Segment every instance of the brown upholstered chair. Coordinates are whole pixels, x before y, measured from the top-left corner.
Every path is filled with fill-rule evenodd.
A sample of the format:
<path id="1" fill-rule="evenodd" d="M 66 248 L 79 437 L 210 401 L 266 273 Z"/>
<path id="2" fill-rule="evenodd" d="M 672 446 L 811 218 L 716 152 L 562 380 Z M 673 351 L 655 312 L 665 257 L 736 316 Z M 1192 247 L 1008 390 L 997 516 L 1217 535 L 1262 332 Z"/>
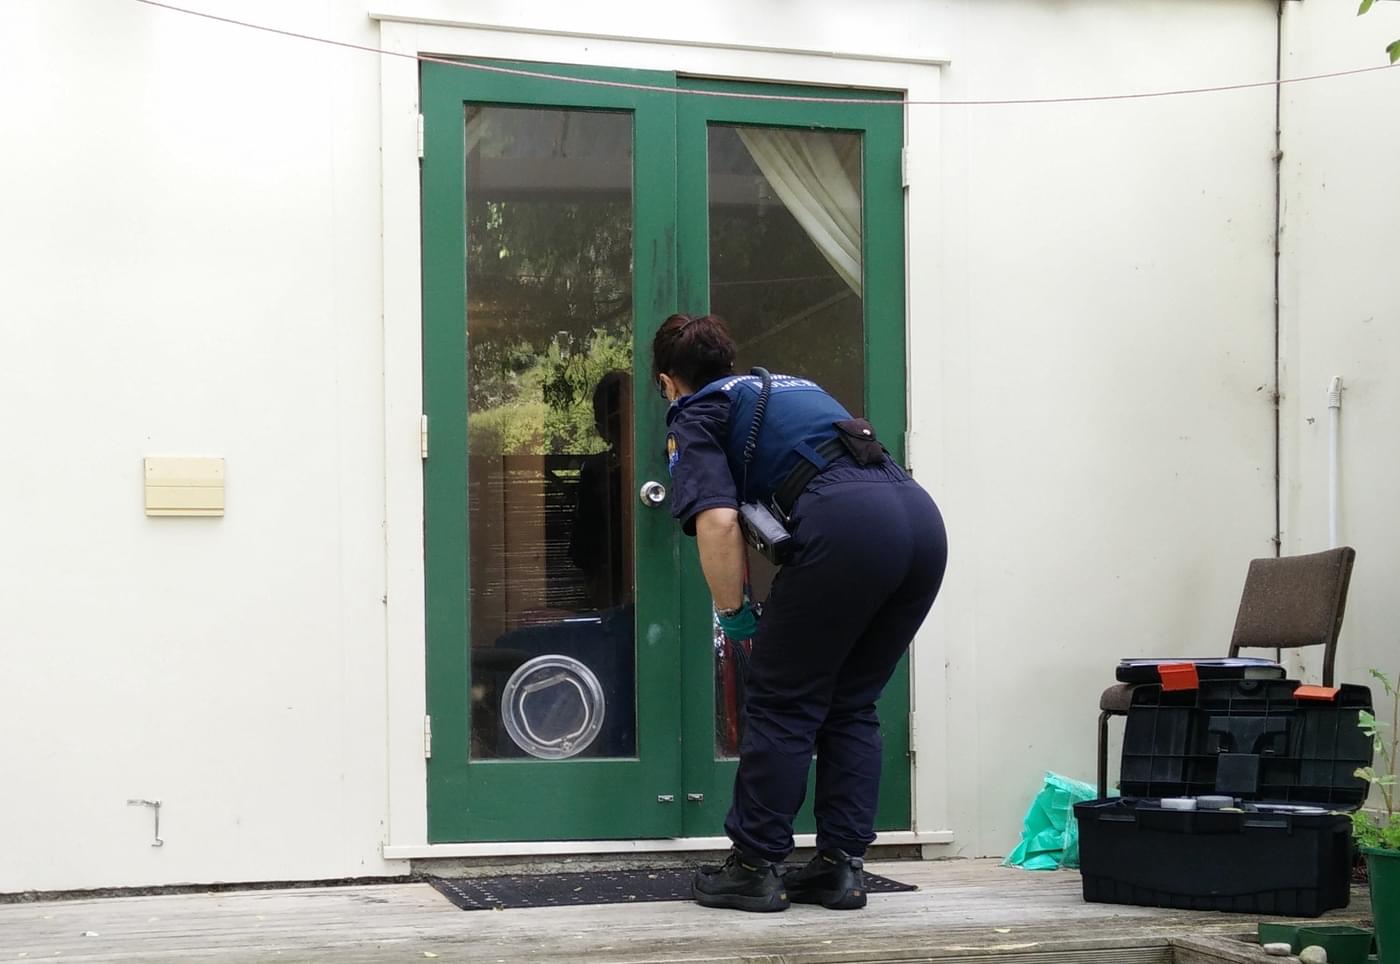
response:
<path id="1" fill-rule="evenodd" d="M 1332 686 L 1336 651 L 1355 552 L 1350 546 L 1292 557 L 1255 559 L 1250 562 L 1228 655 L 1235 657 L 1245 648 L 1282 649 L 1324 645 L 1322 684 Z M 1098 736 L 1098 797 L 1107 797 L 1107 741 L 1109 717 L 1127 714 L 1135 684 L 1119 683 L 1106 689 L 1101 696 Z"/>

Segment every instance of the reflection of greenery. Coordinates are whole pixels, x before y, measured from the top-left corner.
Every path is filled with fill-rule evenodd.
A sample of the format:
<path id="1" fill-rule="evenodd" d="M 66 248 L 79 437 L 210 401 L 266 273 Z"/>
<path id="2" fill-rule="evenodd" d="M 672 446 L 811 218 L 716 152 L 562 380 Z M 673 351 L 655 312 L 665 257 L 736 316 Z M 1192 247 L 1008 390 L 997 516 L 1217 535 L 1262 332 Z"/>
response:
<path id="1" fill-rule="evenodd" d="M 469 332 L 469 410 L 481 410 L 511 399 L 511 380 L 526 371 L 537 354 L 566 331 L 576 340 L 599 328 L 620 335 L 631 330 L 632 290 L 632 213 L 629 198 L 605 195 L 580 201 L 572 190 L 566 195 L 542 193 L 523 199 L 492 199 L 468 188 L 467 281 Z"/>
<path id="2" fill-rule="evenodd" d="M 595 330 L 583 351 L 572 351 L 555 336 L 541 353 L 530 355 L 531 364 L 511 377 L 511 399 L 469 414 L 469 448 L 474 455 L 593 454 L 607 448 L 595 429 L 592 399 L 594 388 L 610 370 L 631 371 L 631 342 L 605 330 Z M 517 352 L 504 354 L 518 359 L 520 352 L 529 352 L 529 345 L 516 343 Z"/>
<path id="3" fill-rule="evenodd" d="M 595 328 L 626 316 L 631 308 L 632 211 L 627 199 L 605 197 L 594 200 L 483 200 L 468 207 L 468 281 L 469 313 L 474 331 L 492 334 L 508 331 L 523 338 L 578 326 L 579 319 Z"/>
<path id="4" fill-rule="evenodd" d="M 1371 813 L 1362 807 L 1353 813 L 1354 837 L 1362 847 L 1400 851 L 1400 807 L 1396 795 L 1400 779 L 1400 675 L 1395 680 L 1373 667 L 1369 674 L 1381 683 L 1392 702 L 1389 722 L 1378 720 L 1373 713 L 1362 710 L 1358 724 L 1373 744 L 1376 757 L 1372 766 L 1356 769 L 1355 776 L 1365 780 L 1379 792 L 1381 806 Z"/>
<path id="5" fill-rule="evenodd" d="M 612 370 L 632 371 L 632 215 L 630 199 L 605 193 L 563 192 L 542 184 L 538 192 L 493 199 L 488 186 L 469 196 L 467 249 L 469 341 L 468 390 L 470 445 L 474 454 L 590 454 L 605 448 L 594 427 L 591 393 L 603 375 Z"/>

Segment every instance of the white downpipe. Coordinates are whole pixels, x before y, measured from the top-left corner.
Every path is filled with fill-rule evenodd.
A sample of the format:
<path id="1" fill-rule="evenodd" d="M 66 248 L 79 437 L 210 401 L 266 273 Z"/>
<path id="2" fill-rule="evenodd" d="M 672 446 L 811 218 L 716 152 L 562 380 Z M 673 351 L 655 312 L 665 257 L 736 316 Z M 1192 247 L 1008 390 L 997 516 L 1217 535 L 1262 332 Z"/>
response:
<path id="1" fill-rule="evenodd" d="M 1340 497 L 1339 487 L 1340 465 L 1339 445 L 1340 423 L 1343 385 L 1341 376 L 1334 376 L 1331 380 L 1328 391 L 1329 427 L 1329 475 L 1328 498 L 1328 531 L 1329 547 L 1335 548 L 1340 544 L 1339 535 Z"/>

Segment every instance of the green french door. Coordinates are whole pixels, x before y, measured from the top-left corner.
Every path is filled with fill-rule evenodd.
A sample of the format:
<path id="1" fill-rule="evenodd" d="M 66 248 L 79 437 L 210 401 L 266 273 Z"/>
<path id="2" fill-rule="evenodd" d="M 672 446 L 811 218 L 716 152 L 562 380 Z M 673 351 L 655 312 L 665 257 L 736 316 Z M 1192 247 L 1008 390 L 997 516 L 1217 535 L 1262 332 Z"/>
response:
<path id="1" fill-rule="evenodd" d="M 432 438 L 425 474 L 428 705 L 433 732 L 428 771 L 429 839 L 435 842 L 712 836 L 721 834 L 741 726 L 742 655 L 716 634 L 692 539 L 683 538 L 667 512 L 664 414 L 649 372 L 650 334 L 669 313 L 714 311 L 727 317 L 740 348 L 740 363 L 808 375 L 876 422 L 898 457 L 904 429 L 904 301 L 900 107 L 896 104 L 801 103 L 703 96 L 699 91 L 811 95 L 813 90 L 696 81 L 667 73 L 500 65 L 567 77 L 642 86 L 604 86 L 427 64 L 422 67 L 423 163 L 424 404 Z M 909 827 L 908 676 L 902 669 L 881 705 L 886 748 L 879 828 Z M 754 592 L 765 594 L 772 574 L 754 565 Z M 811 829 L 810 803 L 798 829 Z"/>

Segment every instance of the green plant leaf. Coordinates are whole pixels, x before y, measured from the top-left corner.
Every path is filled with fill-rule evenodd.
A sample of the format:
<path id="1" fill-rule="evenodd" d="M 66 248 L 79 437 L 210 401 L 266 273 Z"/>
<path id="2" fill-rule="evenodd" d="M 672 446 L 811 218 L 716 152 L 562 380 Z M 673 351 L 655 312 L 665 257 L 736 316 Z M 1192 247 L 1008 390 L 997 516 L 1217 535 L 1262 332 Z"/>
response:
<path id="1" fill-rule="evenodd" d="M 1376 765 L 1357 768 L 1353 774 L 1377 789 L 1382 806 L 1373 810 L 1359 810 L 1353 814 L 1353 836 L 1359 845 L 1373 848 L 1400 849 L 1400 812 L 1395 809 L 1394 788 L 1400 784 L 1400 768 L 1390 737 L 1400 726 L 1400 719 L 1393 718 L 1383 723 L 1377 720 L 1373 711 L 1363 710 L 1357 712 L 1358 726 L 1373 741 Z M 1397 697 L 1396 682 L 1376 668 L 1370 668 L 1369 676 L 1380 683 L 1388 696 Z M 1400 61 L 1400 40 L 1392 45 L 1392 62 Z"/>
<path id="2" fill-rule="evenodd" d="M 1354 838 L 1359 845 L 1365 847 L 1378 847 L 1381 843 L 1381 833 L 1380 829 L 1370 814 L 1362 809 L 1352 813 L 1353 833 Z"/>
<path id="3" fill-rule="evenodd" d="M 1400 39 L 1388 45 L 1386 48 L 1390 58 L 1390 62 L 1393 64 L 1400 60 Z"/>
<path id="4" fill-rule="evenodd" d="M 1367 736 L 1374 737 L 1377 735 L 1378 725 L 1375 716 L 1369 711 L 1362 710 L 1358 714 L 1358 726 Z"/>
<path id="5" fill-rule="evenodd" d="M 1379 832 L 1379 845 L 1385 849 L 1394 850 L 1400 850 L 1400 821 L 1395 821 Z"/>
<path id="6" fill-rule="evenodd" d="M 1375 0 L 1362 0 L 1358 12 L 1358 16 L 1363 15 L 1370 10 Z"/>

